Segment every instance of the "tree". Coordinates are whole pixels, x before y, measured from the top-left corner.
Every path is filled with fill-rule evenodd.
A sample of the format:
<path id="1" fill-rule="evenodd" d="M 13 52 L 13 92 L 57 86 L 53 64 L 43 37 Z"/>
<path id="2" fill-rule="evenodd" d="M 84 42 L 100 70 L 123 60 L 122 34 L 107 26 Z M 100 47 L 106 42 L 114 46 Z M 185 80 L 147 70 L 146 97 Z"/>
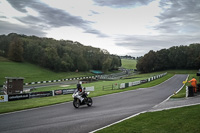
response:
<path id="1" fill-rule="evenodd" d="M 110 59 L 109 57 L 105 59 L 103 63 L 102 70 L 105 72 L 107 72 L 110 68 L 112 62 L 111 57 Z"/>
<path id="2" fill-rule="evenodd" d="M 23 45 L 21 40 L 17 37 L 16 36 L 13 40 L 13 42 L 12 40 L 9 46 L 9 49 L 8 56 L 10 60 L 18 62 L 22 62 L 23 60 Z"/>
<path id="3" fill-rule="evenodd" d="M 154 53 L 155 52 L 151 51 L 143 57 L 142 58 L 138 60 L 137 67 L 138 70 L 142 72 L 148 72 L 161 70 L 172 69 L 199 69 L 200 67 L 200 52 L 199 54 L 200 49 L 200 45 L 198 43 L 196 44 L 191 44 L 188 46 L 174 46 L 168 49 L 163 49 Z"/>
<path id="4" fill-rule="evenodd" d="M 80 55 L 77 59 L 77 69 L 80 71 L 87 71 L 88 69 L 88 65 L 86 61 L 83 57 L 83 56 Z"/>
<path id="5" fill-rule="evenodd" d="M 117 68 L 121 66 L 121 61 L 120 57 L 116 56 L 110 56 L 112 57 L 111 68 L 110 69 L 116 70 L 119 69 Z"/>
<path id="6" fill-rule="evenodd" d="M 34 36 L 19 35 L 14 33 L 7 35 L 0 35 L 0 55 L 7 56 L 12 60 L 17 61 L 24 61 L 28 62 L 56 71 L 75 71 L 77 68 L 80 71 L 87 71 L 91 69 L 100 70 L 104 69 L 105 71 L 109 70 L 114 69 L 121 65 L 121 59 L 114 55 L 110 55 L 108 51 L 103 49 L 91 47 L 92 46 L 85 46 L 79 42 L 75 42 L 67 40 L 60 40 L 60 41 L 50 38 L 41 38 Z"/>
<path id="7" fill-rule="evenodd" d="M 0 56 L 2 56 L 7 57 L 9 48 L 9 43 L 8 39 L 5 35 L 1 35 L 3 36 L 0 36 Z"/>
<path id="8" fill-rule="evenodd" d="M 61 62 L 60 64 L 60 59 L 55 48 L 53 47 L 47 47 L 45 50 L 44 56 L 43 58 L 44 64 L 43 64 L 44 66 L 53 70 L 58 71 L 60 70 L 60 66 Z"/>
<path id="9" fill-rule="evenodd" d="M 160 51 L 156 52 L 156 58 L 157 60 L 155 62 L 155 68 L 156 72 L 158 70 L 164 70 L 168 68 L 169 68 L 169 60 L 168 55 L 169 51 L 166 49 L 161 49 Z"/>
<path id="10" fill-rule="evenodd" d="M 61 60 L 61 71 L 68 71 L 72 70 L 74 66 L 73 61 L 69 55 L 67 54 L 69 53 L 64 53 L 64 54 Z"/>
<path id="11" fill-rule="evenodd" d="M 152 50 L 150 51 L 148 52 L 150 53 L 145 54 L 144 57 L 142 57 L 139 61 L 138 59 L 138 64 L 136 66 L 139 71 L 148 72 L 156 71 L 155 70 L 155 65 L 157 58 L 156 57 L 156 53 Z"/>

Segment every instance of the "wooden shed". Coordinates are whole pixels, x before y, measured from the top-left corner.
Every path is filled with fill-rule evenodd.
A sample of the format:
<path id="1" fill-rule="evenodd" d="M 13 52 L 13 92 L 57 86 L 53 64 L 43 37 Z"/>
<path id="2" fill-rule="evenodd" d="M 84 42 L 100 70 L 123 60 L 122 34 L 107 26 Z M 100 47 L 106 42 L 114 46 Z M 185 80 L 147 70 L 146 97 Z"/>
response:
<path id="1" fill-rule="evenodd" d="M 22 93 L 23 91 L 24 78 L 20 77 L 6 77 L 5 76 L 6 80 L 4 87 L 4 90 L 6 94 L 13 94 Z"/>

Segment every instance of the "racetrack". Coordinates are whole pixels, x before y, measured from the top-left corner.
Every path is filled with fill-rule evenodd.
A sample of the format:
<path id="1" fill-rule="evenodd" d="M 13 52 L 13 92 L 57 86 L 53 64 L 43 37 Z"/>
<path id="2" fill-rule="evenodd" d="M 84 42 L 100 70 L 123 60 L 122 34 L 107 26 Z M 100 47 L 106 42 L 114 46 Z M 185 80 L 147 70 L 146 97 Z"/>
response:
<path id="1" fill-rule="evenodd" d="M 182 83 L 187 77 L 187 75 L 176 75 L 171 78 L 165 82 L 161 84 L 154 87 L 146 88 L 107 95 L 99 97 L 93 98 L 93 106 L 91 107 L 83 106 L 78 109 L 74 108 L 71 102 L 40 108 L 29 110 L 11 113 L 5 114 L 0 115 L 1 124 L 0 125 L 0 132 L 7 133 L 41 133 L 81 133 L 79 132 L 86 133 L 107 125 L 130 116 L 140 112 L 150 110 L 154 106 L 160 103 L 166 99 L 176 91 L 182 87 Z"/>

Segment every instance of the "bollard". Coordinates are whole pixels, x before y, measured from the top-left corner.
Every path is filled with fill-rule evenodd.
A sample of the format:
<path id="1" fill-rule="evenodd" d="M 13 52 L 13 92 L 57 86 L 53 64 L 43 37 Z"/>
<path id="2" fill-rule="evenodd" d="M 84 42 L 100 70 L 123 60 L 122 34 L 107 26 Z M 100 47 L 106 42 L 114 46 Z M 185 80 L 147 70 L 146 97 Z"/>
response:
<path id="1" fill-rule="evenodd" d="M 188 86 L 188 97 L 190 97 L 194 96 L 193 87 L 194 86 Z"/>

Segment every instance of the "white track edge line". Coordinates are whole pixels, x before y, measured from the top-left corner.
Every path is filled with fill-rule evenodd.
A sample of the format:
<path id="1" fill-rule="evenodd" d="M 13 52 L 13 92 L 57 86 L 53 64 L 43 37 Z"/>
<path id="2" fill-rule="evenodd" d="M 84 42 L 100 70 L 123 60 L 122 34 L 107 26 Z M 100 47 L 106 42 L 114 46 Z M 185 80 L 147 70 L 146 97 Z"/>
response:
<path id="1" fill-rule="evenodd" d="M 0 114 L 0 116 L 5 115 L 17 113 L 28 111 L 39 109 L 44 108 L 55 106 L 56 106 L 68 103 L 72 102 L 74 101 L 71 101 L 67 102 L 57 104 L 51 105 L 50 105 L 39 107 L 32 108 L 23 110 L 16 111 L 12 112 L 4 113 Z M 142 88 L 138 88 L 138 89 L 130 90 L 125 91 L 116 93 L 108 94 L 109 95 L 113 95 L 121 93 L 124 93 L 128 91 L 135 91 Z M 167 81 L 176 75 L 175 73 L 175 75 L 163 82 L 157 85 L 155 86 L 157 86 Z M 94 97 L 95 98 L 107 96 L 108 95 L 104 95 L 100 96 Z M 152 87 L 147 87 L 150 88 Z M 153 87 L 155 87 L 154 85 Z"/>
<path id="2" fill-rule="evenodd" d="M 123 119 L 113 123 L 103 127 L 90 132 L 88 133 L 94 133 L 101 130 L 111 126 L 119 123 L 134 117 L 139 115 L 143 113 L 146 113 L 148 111 L 143 111 L 138 113 L 137 113 L 133 115 Z"/>
<path id="3" fill-rule="evenodd" d="M 196 105 L 200 105 L 200 103 L 196 103 L 194 104 L 190 104 L 178 106 L 166 108 L 154 110 L 147 111 L 150 112 L 155 112 L 160 111 L 173 109 L 178 108 L 191 106 Z"/>
<path id="4" fill-rule="evenodd" d="M 174 94 L 171 95 L 166 99 L 162 102 L 158 104 L 151 108 L 154 108 L 160 105 L 161 104 L 162 104 L 170 99 Z M 185 85 L 184 83 L 183 86 L 178 90 L 175 92 L 178 93 Z M 189 76 L 189 74 L 186 79 L 187 80 Z"/>
<path id="5" fill-rule="evenodd" d="M 7 115 L 17 113 L 24 112 L 28 111 L 35 110 L 43 108 L 48 108 L 49 107 L 56 106 L 68 103 L 72 102 L 74 101 L 70 101 L 62 103 L 61 103 L 50 105 L 39 107 L 32 108 L 23 110 L 16 111 L 12 112 L 4 113 L 0 114 L 0 116 L 5 115 Z"/>
<path id="6" fill-rule="evenodd" d="M 143 113 L 150 112 L 148 111 L 143 111 L 138 113 L 137 113 L 128 117 L 113 123 L 103 127 L 90 132 L 88 133 L 94 133 L 101 130 L 116 124 L 124 121 L 139 115 Z M 173 94 L 170 96 L 162 102 L 160 104 L 153 106 L 155 107 L 166 101 L 172 96 L 175 94 Z M 178 74 L 176 74 L 167 80 L 161 83 L 161 84 L 169 80 L 175 76 L 176 75 Z M 184 85 L 179 89 L 180 91 L 182 89 Z M 189 74 L 187 77 L 188 79 Z"/>

